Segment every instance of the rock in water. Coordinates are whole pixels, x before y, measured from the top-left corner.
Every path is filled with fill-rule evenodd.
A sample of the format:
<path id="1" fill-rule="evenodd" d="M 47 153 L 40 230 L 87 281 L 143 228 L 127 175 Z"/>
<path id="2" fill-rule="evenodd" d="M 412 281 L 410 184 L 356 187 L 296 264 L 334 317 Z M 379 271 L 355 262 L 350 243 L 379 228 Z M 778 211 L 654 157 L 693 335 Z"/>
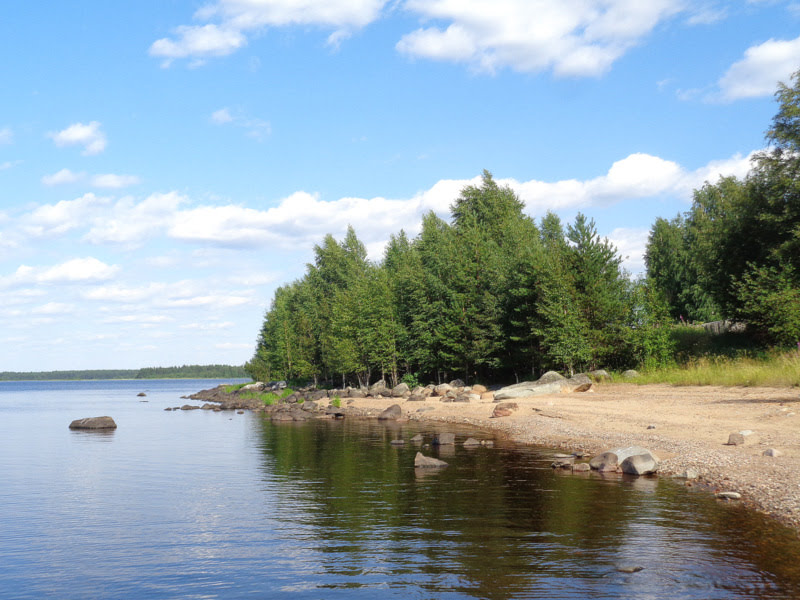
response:
<path id="1" fill-rule="evenodd" d="M 70 429 L 87 430 L 116 429 L 117 426 L 114 420 L 109 416 L 99 416 L 101 417 L 85 418 L 72 421 L 69 426 Z"/>
<path id="2" fill-rule="evenodd" d="M 415 461 L 414 463 L 416 468 L 441 468 L 449 466 L 447 462 L 431 457 L 425 457 L 422 453 L 418 452 L 415 457 Z"/>
<path id="3" fill-rule="evenodd" d="M 455 445 L 455 434 L 446 432 L 444 433 L 440 433 L 434 436 L 433 443 L 435 445 Z"/>
<path id="4" fill-rule="evenodd" d="M 633 455 L 625 459 L 620 465 L 621 469 L 624 473 L 640 476 L 657 472 L 658 468 L 658 462 L 652 454 L 648 452 L 646 453 Z"/>
<path id="5" fill-rule="evenodd" d="M 394 404 L 383 411 L 378 417 L 379 420 L 396 420 L 402 416 L 402 410 L 399 404 Z"/>

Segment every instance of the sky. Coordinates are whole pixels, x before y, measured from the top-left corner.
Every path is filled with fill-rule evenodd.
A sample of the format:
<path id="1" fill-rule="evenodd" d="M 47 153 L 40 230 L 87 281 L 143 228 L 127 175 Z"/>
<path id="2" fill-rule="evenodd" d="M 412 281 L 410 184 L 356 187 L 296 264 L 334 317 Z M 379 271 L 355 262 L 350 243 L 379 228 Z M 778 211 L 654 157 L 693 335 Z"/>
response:
<path id="1" fill-rule="evenodd" d="M 800 67 L 800 1 L 762 0 L 140 0 L 5 2 L 0 14 L 0 371 L 133 368 L 190 364 L 242 364 L 252 356 L 262 319 L 276 287 L 302 277 L 316 245 L 329 233 L 340 239 L 350 223 L 377 262 L 390 235 L 404 229 L 412 238 L 429 210 L 449 220 L 449 207 L 464 186 L 478 182 L 484 168 L 517 193 L 534 219 L 551 210 L 570 223 L 579 211 L 594 219 L 599 233 L 615 243 L 631 275 L 641 274 L 648 231 L 657 217 L 671 218 L 689 209 L 693 190 L 724 175 L 745 176 L 752 154 L 767 147 L 764 135 L 777 108 L 773 92 Z"/>

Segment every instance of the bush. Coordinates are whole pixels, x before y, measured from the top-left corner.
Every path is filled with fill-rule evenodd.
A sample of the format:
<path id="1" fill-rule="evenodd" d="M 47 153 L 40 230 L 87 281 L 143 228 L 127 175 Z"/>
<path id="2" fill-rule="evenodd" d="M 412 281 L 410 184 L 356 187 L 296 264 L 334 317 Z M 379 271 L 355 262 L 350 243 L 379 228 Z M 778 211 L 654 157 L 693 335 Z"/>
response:
<path id="1" fill-rule="evenodd" d="M 401 383 L 407 384 L 412 390 L 420 385 L 418 378 L 418 374 L 409 372 L 403 375 L 401 379 Z"/>

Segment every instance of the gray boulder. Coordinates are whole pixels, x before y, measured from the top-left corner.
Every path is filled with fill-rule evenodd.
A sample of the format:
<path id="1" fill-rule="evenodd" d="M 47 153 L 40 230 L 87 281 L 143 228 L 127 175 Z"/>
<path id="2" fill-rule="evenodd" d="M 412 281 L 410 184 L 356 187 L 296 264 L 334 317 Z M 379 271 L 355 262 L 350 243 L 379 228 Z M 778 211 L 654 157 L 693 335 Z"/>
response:
<path id="1" fill-rule="evenodd" d="M 402 410 L 399 404 L 394 404 L 386 409 L 377 416 L 378 420 L 396 420 L 402 416 Z"/>
<path id="2" fill-rule="evenodd" d="M 642 454 L 637 454 L 626 458 L 620 465 L 622 472 L 625 473 L 640 476 L 655 473 L 658 469 L 658 461 L 650 452 Z"/>
<path id="3" fill-rule="evenodd" d="M 548 371 L 539 378 L 538 383 L 543 384 L 556 382 L 561 381 L 565 379 L 565 377 L 558 373 L 554 371 Z"/>
<path id="4" fill-rule="evenodd" d="M 658 458 L 650 451 L 640 446 L 631 446 L 624 448 L 618 448 L 604 452 L 599 455 L 594 457 L 589 463 L 591 468 L 600 471 L 608 471 L 620 469 L 627 473 L 639 475 L 656 472 L 658 468 Z"/>
<path id="5" fill-rule="evenodd" d="M 101 416 L 99 417 L 85 418 L 72 421 L 69 426 L 69 429 L 80 430 L 94 430 L 115 429 L 118 427 L 112 417 L 108 416 Z"/>
<path id="6" fill-rule="evenodd" d="M 447 392 L 451 391 L 453 387 L 446 383 L 435 386 L 433 393 L 434 396 L 446 396 Z"/>
<path id="7" fill-rule="evenodd" d="M 510 386 L 497 391 L 494 395 L 495 402 L 549 394 L 561 393 L 562 387 L 562 381 L 555 381 L 553 382 L 541 384 L 537 382 L 529 382 L 525 385 L 516 384 L 515 386 Z"/>
<path id="8" fill-rule="evenodd" d="M 587 374 L 594 382 L 600 382 L 611 381 L 611 375 L 607 371 L 602 369 L 592 371 Z"/>
<path id="9" fill-rule="evenodd" d="M 456 388 L 462 388 L 466 385 L 464 381 L 460 379 L 455 379 L 450 382 L 450 386 Z"/>
<path id="10" fill-rule="evenodd" d="M 627 370 L 622 373 L 623 380 L 624 379 L 632 379 L 637 378 L 641 375 L 635 370 Z"/>
<path id="11" fill-rule="evenodd" d="M 400 383 L 391 390 L 392 397 L 402 397 L 408 394 L 410 394 L 410 390 L 409 386 L 405 383 Z"/>
<path id="12" fill-rule="evenodd" d="M 745 436 L 741 433 L 737 432 L 733 432 L 729 434 L 727 445 L 732 445 L 736 446 L 745 444 Z"/>
<path id="13" fill-rule="evenodd" d="M 414 464 L 416 468 L 440 468 L 447 467 L 448 463 L 444 461 L 431 457 L 425 457 L 422 453 L 418 452 L 415 457 Z"/>

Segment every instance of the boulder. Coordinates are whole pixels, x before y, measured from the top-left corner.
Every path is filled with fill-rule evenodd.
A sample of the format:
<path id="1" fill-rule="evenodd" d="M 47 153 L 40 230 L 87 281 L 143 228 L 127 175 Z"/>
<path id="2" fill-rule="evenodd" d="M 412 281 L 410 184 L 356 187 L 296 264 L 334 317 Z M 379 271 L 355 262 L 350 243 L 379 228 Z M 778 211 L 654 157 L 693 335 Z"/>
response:
<path id="1" fill-rule="evenodd" d="M 448 433 L 440 433 L 435 435 L 433 439 L 433 445 L 455 445 L 455 435 L 452 433 Z"/>
<path id="2" fill-rule="evenodd" d="M 611 381 L 611 375 L 607 371 L 602 369 L 598 369 L 590 372 L 586 375 L 595 382 L 600 382 Z"/>
<path id="3" fill-rule="evenodd" d="M 480 395 L 487 392 L 488 391 L 486 387 L 482 385 L 478 384 L 471 386 L 471 392 L 475 394 Z"/>
<path id="4" fill-rule="evenodd" d="M 414 464 L 416 468 L 441 468 L 449 466 L 447 462 L 431 457 L 425 457 L 422 453 L 418 452 L 415 457 Z"/>
<path id="5" fill-rule="evenodd" d="M 584 374 L 577 374 L 567 380 L 569 383 L 575 387 L 577 387 L 592 383 L 592 381 L 588 375 Z"/>
<path id="6" fill-rule="evenodd" d="M 592 469 L 603 471 L 608 471 L 615 470 L 619 467 L 624 472 L 637 475 L 656 472 L 658 468 L 658 459 L 651 451 L 639 446 L 632 446 L 624 448 L 618 448 L 604 452 L 599 455 L 592 458 L 589 464 Z M 627 460 L 632 457 L 639 457 L 632 460 Z"/>
<path id="7" fill-rule="evenodd" d="M 637 378 L 641 375 L 635 370 L 627 370 L 622 373 L 623 380 L 624 379 L 632 379 Z"/>
<path id="8" fill-rule="evenodd" d="M 460 379 L 454 379 L 448 384 L 452 387 L 457 388 L 462 388 L 466 385 L 464 381 Z"/>
<path id="9" fill-rule="evenodd" d="M 587 472 L 591 470 L 589 463 L 579 463 L 573 465 L 572 470 L 575 472 Z"/>
<path id="10" fill-rule="evenodd" d="M 69 429 L 82 430 L 92 430 L 115 429 L 118 427 L 112 417 L 108 416 L 101 416 L 99 417 L 85 418 L 72 421 L 69 426 Z"/>
<path id="11" fill-rule="evenodd" d="M 769 448 L 763 452 L 763 456 L 774 457 L 778 457 L 782 456 L 783 453 L 779 450 L 774 448 Z"/>
<path id="12" fill-rule="evenodd" d="M 409 387 L 406 383 L 401 383 L 391 389 L 391 397 L 402 397 L 410 393 L 411 391 Z"/>
<path id="13" fill-rule="evenodd" d="M 490 418 L 497 418 L 509 416 L 515 411 L 518 410 L 518 404 L 511 402 L 504 402 L 497 404 Z"/>
<path id="14" fill-rule="evenodd" d="M 488 391 L 483 393 L 480 396 L 480 400 L 486 402 L 493 402 L 495 398 L 494 392 Z"/>
<path id="15" fill-rule="evenodd" d="M 555 381 L 547 383 L 529 382 L 525 384 L 518 384 L 500 389 L 494 395 L 495 402 L 541 395 L 560 393 L 562 389 L 562 381 Z"/>
<path id="16" fill-rule="evenodd" d="M 554 371 L 548 371 L 542 375 L 536 383 L 542 384 L 551 383 L 561 381 L 565 379 L 565 377 L 558 373 Z"/>
<path id="17" fill-rule="evenodd" d="M 365 390 L 354 388 L 350 388 L 349 393 L 349 397 L 352 398 L 364 398 L 367 394 L 363 391 Z"/>
<path id="18" fill-rule="evenodd" d="M 390 406 L 380 413 L 377 418 L 380 420 L 396 420 L 402 416 L 402 410 L 399 404 L 395 404 Z"/>
<path id="19" fill-rule="evenodd" d="M 408 399 L 410 401 L 424 401 L 428 397 L 429 393 L 429 389 L 425 387 L 419 387 L 419 386 L 413 389 Z"/>
<path id="20" fill-rule="evenodd" d="M 435 386 L 434 390 L 432 395 L 437 396 L 445 396 L 448 392 L 452 390 L 452 386 L 446 383 Z"/>
<path id="21" fill-rule="evenodd" d="M 650 452 L 642 454 L 638 454 L 627 457 L 620 465 L 622 472 L 625 473 L 640 476 L 655 473 L 658 469 L 658 461 Z"/>
<path id="22" fill-rule="evenodd" d="M 146 397 L 146 393 L 143 392 L 139 392 L 137 395 L 137 397 Z"/>
<path id="23" fill-rule="evenodd" d="M 369 388 L 369 392 L 373 395 L 379 393 L 387 388 L 385 380 L 381 379 L 372 384 Z"/>

